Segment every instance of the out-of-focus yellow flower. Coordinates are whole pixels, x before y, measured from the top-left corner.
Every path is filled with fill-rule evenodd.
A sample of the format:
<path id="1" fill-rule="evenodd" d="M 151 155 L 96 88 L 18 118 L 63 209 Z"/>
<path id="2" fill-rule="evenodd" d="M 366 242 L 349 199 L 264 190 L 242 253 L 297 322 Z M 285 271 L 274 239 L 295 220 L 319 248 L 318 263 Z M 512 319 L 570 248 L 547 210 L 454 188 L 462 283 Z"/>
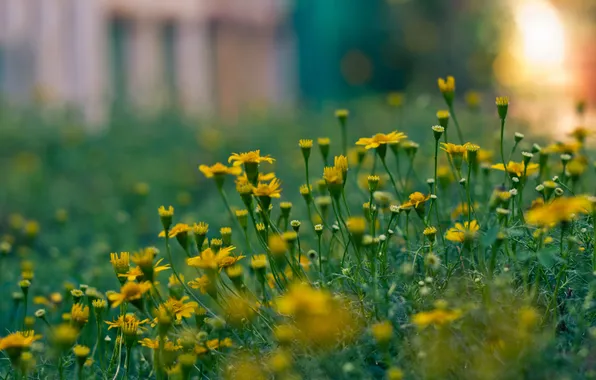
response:
<path id="1" fill-rule="evenodd" d="M 494 169 L 502 171 L 506 171 L 510 174 L 520 178 L 524 176 L 524 173 L 529 176 L 539 171 L 539 164 L 533 163 L 528 164 L 527 169 L 524 162 L 516 162 L 510 161 L 507 165 L 506 169 L 502 163 L 497 164 L 490 166 Z"/>
<path id="2" fill-rule="evenodd" d="M 79 303 L 76 303 L 72 305 L 71 312 L 71 320 L 75 323 L 80 327 L 84 325 L 88 322 L 89 314 L 89 307 L 83 305 Z"/>
<path id="3" fill-rule="evenodd" d="M 189 282 L 188 283 L 189 286 L 194 289 L 199 289 L 202 294 L 206 294 L 210 292 L 211 281 L 207 275 L 202 275 L 204 276 L 198 277 L 196 279 Z"/>
<path id="4" fill-rule="evenodd" d="M 404 94 L 400 92 L 390 92 L 387 97 L 387 104 L 392 107 L 399 107 L 403 105 L 404 99 Z"/>
<path id="5" fill-rule="evenodd" d="M 455 156 L 459 156 L 463 157 L 464 153 L 466 153 L 466 145 L 461 145 L 450 143 L 441 143 L 441 149 L 446 152 L 450 155 Z"/>
<path id="6" fill-rule="evenodd" d="M 453 93 L 455 90 L 455 80 L 453 76 L 448 76 L 444 79 L 442 78 L 438 78 L 437 82 L 440 91 L 445 94 L 446 93 Z"/>
<path id="7" fill-rule="evenodd" d="M 595 131 L 593 131 L 581 126 L 579 126 L 569 133 L 568 135 L 574 138 L 575 138 L 575 140 L 581 144 L 583 144 L 583 143 L 587 137 L 593 135 Z"/>
<path id="8" fill-rule="evenodd" d="M 417 313 L 412 317 L 412 321 L 418 328 L 422 329 L 427 327 L 431 325 L 442 326 L 450 323 L 460 318 L 463 314 L 460 309 L 449 310 L 441 308 L 438 308 L 431 311 Z"/>
<path id="9" fill-rule="evenodd" d="M 536 207 L 528 211 L 526 215 L 526 222 L 533 225 L 547 227 L 555 225 L 562 222 L 568 222 L 572 220 L 580 214 L 585 214 L 591 212 L 592 208 L 592 204 L 588 198 L 583 196 L 577 196 L 575 197 L 562 197 L 554 199 L 552 202 Z"/>
<path id="10" fill-rule="evenodd" d="M 360 138 L 356 143 L 356 145 L 362 145 L 367 149 L 371 149 L 376 148 L 382 145 L 393 143 L 398 143 L 403 140 L 407 138 L 407 135 L 401 132 L 395 131 L 386 134 L 378 133 L 373 136 L 369 138 Z"/>
<path id="11" fill-rule="evenodd" d="M 140 339 L 139 344 L 144 347 L 150 348 L 157 351 L 160 347 L 160 339 L 155 339 L 145 338 L 141 340 Z M 173 352 L 182 349 L 182 347 L 180 344 L 170 341 L 168 337 L 165 337 L 163 347 L 164 350 Z"/>
<path id="12" fill-rule="evenodd" d="M 550 145 L 542 149 L 541 152 L 543 154 L 568 154 L 572 155 L 578 152 L 582 148 L 582 143 L 576 141 L 571 142 L 558 142 Z"/>
<path id="13" fill-rule="evenodd" d="M 463 243 L 464 242 L 468 242 L 474 239 L 479 229 L 479 226 L 476 220 L 470 221 L 472 222 L 456 223 L 454 228 L 450 228 L 446 233 L 445 238 L 450 241 Z"/>
<path id="14" fill-rule="evenodd" d="M 371 325 L 371 332 L 373 337 L 378 344 L 382 346 L 388 344 L 391 340 L 393 336 L 393 325 L 388 321 L 384 321 Z"/>
<path id="15" fill-rule="evenodd" d="M 212 178 L 215 176 L 232 175 L 237 176 L 241 174 L 243 170 L 239 166 L 235 166 L 229 167 L 219 162 L 211 166 L 203 165 L 199 165 L 199 170 L 204 174 L 206 178 Z"/>
<path id="16" fill-rule="evenodd" d="M 24 350 L 28 349 L 34 341 L 41 339 L 42 335 L 36 334 L 32 329 L 27 331 L 20 331 L 10 334 L 3 338 L 0 338 L 0 351 L 5 351 L 10 358 L 13 359 L 18 358 Z"/>
<path id="17" fill-rule="evenodd" d="M 470 206 L 466 203 L 459 203 L 454 209 L 451 214 L 451 219 L 456 219 L 459 215 L 467 216 L 470 211 Z M 479 205 L 476 201 L 473 204 L 473 209 L 478 209 Z M 511 195 L 508 191 L 507 194 Z"/>

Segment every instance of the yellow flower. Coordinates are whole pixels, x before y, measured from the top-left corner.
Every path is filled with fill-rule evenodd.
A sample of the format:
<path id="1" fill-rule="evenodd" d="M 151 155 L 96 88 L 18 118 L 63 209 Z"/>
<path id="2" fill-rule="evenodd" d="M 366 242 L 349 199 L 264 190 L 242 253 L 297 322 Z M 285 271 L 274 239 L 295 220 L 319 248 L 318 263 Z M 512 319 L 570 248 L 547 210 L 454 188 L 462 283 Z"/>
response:
<path id="1" fill-rule="evenodd" d="M 579 126 L 569 133 L 568 135 L 575 138 L 579 143 L 583 143 L 587 137 L 593 134 L 595 132 L 581 126 Z"/>
<path id="2" fill-rule="evenodd" d="M 188 284 L 191 288 L 200 290 L 201 294 L 205 294 L 209 293 L 211 282 L 208 275 L 203 275 L 203 276 L 195 278 L 196 279 L 189 282 L 188 283 Z"/>
<path id="3" fill-rule="evenodd" d="M 85 358 L 89 355 L 91 351 L 89 347 L 82 345 L 75 345 L 73 348 L 73 352 L 77 357 L 81 357 Z"/>
<path id="4" fill-rule="evenodd" d="M 348 161 L 346 157 L 342 155 L 338 156 L 334 156 L 334 166 L 341 171 L 343 172 L 341 173 L 346 173 L 348 170 Z"/>
<path id="5" fill-rule="evenodd" d="M 425 312 L 421 312 L 416 314 L 412 316 L 412 321 L 418 328 L 422 329 L 430 325 L 436 325 L 440 326 L 445 325 L 454 321 L 458 319 L 462 316 L 462 311 L 458 309 L 451 310 L 447 310 L 442 308 L 438 308 L 431 311 Z"/>
<path id="6" fill-rule="evenodd" d="M 160 217 L 169 217 L 171 218 L 174 214 L 174 208 L 171 206 L 170 205 L 167 209 L 163 206 L 160 206 L 158 209 L 158 213 Z"/>
<path id="7" fill-rule="evenodd" d="M 313 144 L 313 140 L 309 139 L 300 139 L 299 142 L 299 147 L 305 149 L 312 148 Z"/>
<path id="8" fill-rule="evenodd" d="M 229 163 L 233 162 L 233 166 L 240 166 L 245 163 L 258 164 L 264 162 L 273 163 L 275 160 L 268 155 L 266 156 L 260 156 L 260 150 L 253 151 L 237 154 L 239 153 L 234 153 L 229 157 L 228 162 Z"/>
<path id="9" fill-rule="evenodd" d="M 109 321 L 105 321 L 105 323 L 109 326 L 108 329 L 109 330 L 113 328 L 121 328 L 126 324 L 135 321 L 139 326 L 145 324 L 149 323 L 149 319 L 147 319 L 139 320 L 136 315 L 132 313 L 128 313 L 128 314 L 117 316 L 119 317 L 115 320 L 111 322 Z"/>
<path id="10" fill-rule="evenodd" d="M 168 311 L 175 316 L 177 320 L 181 320 L 183 318 L 190 318 L 194 313 L 195 309 L 199 306 L 197 302 L 192 301 L 190 302 L 185 302 L 189 300 L 189 296 L 183 296 L 182 298 L 178 299 L 170 297 L 169 299 L 164 302 L 164 304 L 160 305 L 160 308 L 163 308 Z"/>
<path id="11" fill-rule="evenodd" d="M 160 347 L 160 339 L 155 339 L 145 338 L 141 340 L 140 339 L 139 344 L 144 347 L 150 348 L 157 351 Z M 172 352 L 182 349 L 182 345 L 170 341 L 168 337 L 165 337 L 163 346 L 163 350 Z"/>
<path id="12" fill-rule="evenodd" d="M 492 160 L 493 156 L 493 152 L 488 150 L 480 149 L 478 152 L 478 161 L 481 163 L 490 163 Z"/>
<path id="13" fill-rule="evenodd" d="M 409 207 L 419 208 L 423 204 L 430 199 L 430 195 L 425 195 L 419 192 L 414 192 L 409 195 L 409 200 L 402 204 L 402 207 L 406 208 Z"/>
<path id="14" fill-rule="evenodd" d="M 206 235 L 209 229 L 209 225 L 208 224 L 203 222 L 201 222 L 193 224 L 192 229 L 193 233 L 196 235 Z"/>
<path id="15" fill-rule="evenodd" d="M 135 302 L 140 300 L 143 294 L 147 292 L 151 288 L 151 284 L 148 282 L 139 283 L 133 282 L 126 282 L 121 288 L 120 293 L 113 293 L 108 296 L 108 298 L 112 303 L 112 307 L 114 308 L 118 306 L 124 302 Z"/>
<path id="16" fill-rule="evenodd" d="M 32 329 L 27 331 L 18 331 L 14 333 L 10 334 L 3 338 L 0 338 L 0 351 L 20 351 L 24 349 L 29 348 L 34 341 L 41 339 L 42 336 L 38 334 L 36 335 Z"/>
<path id="17" fill-rule="evenodd" d="M 437 81 L 439 89 L 442 93 L 451 93 L 455 91 L 455 80 L 453 76 L 448 76 L 444 79 L 439 77 Z"/>
<path id="18" fill-rule="evenodd" d="M 324 170 L 323 177 L 325 181 L 328 185 L 334 185 L 343 184 L 343 174 L 341 170 L 339 168 L 335 167 L 325 167 Z"/>
<path id="19" fill-rule="evenodd" d="M 481 101 L 481 94 L 475 91 L 467 91 L 465 95 L 465 99 L 467 104 L 470 108 L 474 108 L 478 107 Z"/>
<path id="20" fill-rule="evenodd" d="M 199 170 L 204 174 L 206 178 L 212 178 L 215 176 L 222 176 L 227 174 L 236 176 L 241 174 L 242 170 L 239 166 L 235 166 L 229 167 L 219 162 L 211 166 L 203 165 L 199 165 Z"/>
<path id="21" fill-rule="evenodd" d="M 371 331 L 374 338 L 379 345 L 385 345 L 391 341 L 393 334 L 393 325 L 388 321 L 384 321 L 371 325 Z"/>
<path id="22" fill-rule="evenodd" d="M 259 182 L 257 186 L 253 188 L 253 194 L 258 197 L 262 197 L 263 196 L 273 198 L 281 198 L 281 187 L 280 189 L 281 182 L 276 178 L 269 183 L 263 183 Z"/>
<path id="23" fill-rule="evenodd" d="M 71 320 L 81 326 L 87 323 L 88 322 L 89 314 L 89 307 L 83 305 L 79 303 L 76 303 L 72 305 L 71 312 Z"/>
<path id="24" fill-rule="evenodd" d="M 451 214 L 451 219 L 456 219 L 459 215 L 467 216 L 470 211 L 470 206 L 466 203 L 459 203 L 454 209 Z M 479 206 L 477 202 L 473 202 L 473 209 L 477 209 Z M 505 192 L 510 196 L 511 195 L 509 192 Z"/>
<path id="25" fill-rule="evenodd" d="M 581 148 L 583 144 L 578 141 L 575 141 L 566 143 L 562 142 L 558 142 L 550 145 L 542 149 L 540 153 L 547 154 L 576 154 Z"/>
<path id="26" fill-rule="evenodd" d="M 393 131 L 388 134 L 378 133 L 370 138 L 360 138 L 356 143 L 356 145 L 363 145 L 367 149 L 371 149 L 376 148 L 383 144 L 398 143 L 408 137 L 403 132 Z"/>
<path id="27" fill-rule="evenodd" d="M 121 252 L 119 256 L 118 253 L 110 253 L 110 261 L 117 275 L 128 271 L 130 266 L 130 256 L 129 252 Z"/>
<path id="28" fill-rule="evenodd" d="M 446 239 L 453 242 L 459 242 L 461 243 L 472 240 L 476 236 L 479 226 L 476 220 L 472 220 L 470 223 L 466 222 L 462 223 L 456 223 L 454 228 L 450 228 L 447 232 L 445 236 Z"/>
<path id="29" fill-rule="evenodd" d="M 257 269 L 262 269 L 266 268 L 267 264 L 267 256 L 263 254 L 258 254 L 260 255 L 253 255 L 251 259 L 251 267 L 256 270 Z"/>
<path id="30" fill-rule="evenodd" d="M 178 223 L 172 227 L 168 232 L 168 236 L 169 238 L 173 238 L 180 234 L 188 233 L 188 232 L 192 231 L 192 227 L 187 224 L 183 223 Z M 161 231 L 158 236 L 159 237 L 165 237 L 165 231 Z"/>
<path id="31" fill-rule="evenodd" d="M 446 152 L 450 155 L 463 156 L 466 151 L 467 151 L 465 143 L 464 145 L 460 145 L 451 143 L 441 143 L 441 149 Z"/>
<path id="32" fill-rule="evenodd" d="M 510 161 L 507 165 L 506 170 L 510 175 L 514 175 L 517 177 L 524 177 L 524 171 L 526 175 L 531 175 L 535 173 L 539 170 L 539 164 L 534 163 L 530 163 L 526 168 L 524 162 L 516 162 Z M 505 166 L 501 163 L 490 166 L 494 169 L 502 171 L 505 171 L 504 167 Z"/>
<path id="33" fill-rule="evenodd" d="M 555 199 L 550 203 L 537 206 L 528 211 L 526 215 L 526 222 L 532 225 L 548 227 L 563 222 L 568 222 L 574 219 L 577 215 L 589 213 L 592 209 L 592 205 L 588 198 L 583 196 L 577 196 L 575 197 L 561 197 Z"/>
<path id="34" fill-rule="evenodd" d="M 245 256 L 230 256 L 235 247 L 233 245 L 228 247 L 222 248 L 215 254 L 210 247 L 203 251 L 198 256 L 187 259 L 187 265 L 204 269 L 220 269 L 234 264 Z"/>
<path id="35" fill-rule="evenodd" d="M 393 107 L 399 107 L 403 104 L 404 98 L 404 94 L 399 92 L 390 92 L 387 97 L 387 104 Z"/>

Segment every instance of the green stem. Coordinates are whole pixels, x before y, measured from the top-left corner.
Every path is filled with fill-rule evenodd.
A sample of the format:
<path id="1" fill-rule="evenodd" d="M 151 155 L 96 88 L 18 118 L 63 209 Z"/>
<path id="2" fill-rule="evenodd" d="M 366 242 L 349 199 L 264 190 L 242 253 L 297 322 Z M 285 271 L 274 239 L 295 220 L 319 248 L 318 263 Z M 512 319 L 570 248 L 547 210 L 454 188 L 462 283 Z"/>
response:
<path id="1" fill-rule="evenodd" d="M 455 124 L 459 140 L 460 140 L 460 144 L 464 144 L 464 140 L 458 120 L 452 104 L 449 104 L 449 110 Z"/>
<path id="2" fill-rule="evenodd" d="M 399 202 L 402 202 L 402 197 L 397 187 L 397 185 L 394 178 L 389 169 L 384 158 L 381 158 L 381 160 L 382 164 L 389 176 L 395 192 Z"/>
<path id="3" fill-rule="evenodd" d="M 505 161 L 504 150 L 504 137 L 505 123 L 505 119 L 501 119 L 500 128 L 500 151 L 502 163 L 503 164 L 504 176 L 503 184 L 505 184 L 507 180 L 507 165 Z"/>

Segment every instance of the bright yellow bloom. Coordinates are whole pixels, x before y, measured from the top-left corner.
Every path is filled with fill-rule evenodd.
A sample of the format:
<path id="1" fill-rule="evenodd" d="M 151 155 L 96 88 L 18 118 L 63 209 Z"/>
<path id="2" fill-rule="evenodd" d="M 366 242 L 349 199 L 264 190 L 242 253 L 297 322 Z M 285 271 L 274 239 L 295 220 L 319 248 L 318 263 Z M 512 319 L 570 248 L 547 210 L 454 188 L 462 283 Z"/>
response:
<path id="1" fill-rule="evenodd" d="M 439 77 L 437 81 L 439 89 L 442 93 L 447 93 L 454 92 L 455 90 L 455 80 L 453 76 L 448 76 L 444 79 Z"/>
<path id="2" fill-rule="evenodd" d="M 281 187 L 280 189 L 281 182 L 276 178 L 269 183 L 263 183 L 259 182 L 257 186 L 253 188 L 253 194 L 258 197 L 265 196 L 272 198 L 281 198 Z"/>
<path id="3" fill-rule="evenodd" d="M 299 142 L 299 147 L 305 149 L 312 148 L 313 144 L 313 140 L 309 139 L 300 139 Z"/>
<path id="4" fill-rule="evenodd" d="M 393 325 L 388 321 L 384 321 L 371 325 L 371 332 L 374 338 L 378 344 L 382 345 L 386 344 L 391 341 L 393 334 Z"/>
<path id="5" fill-rule="evenodd" d="M 181 320 L 183 318 L 190 318 L 194 313 L 195 309 L 199 306 L 197 302 L 192 301 L 190 302 L 185 302 L 189 300 L 189 296 L 183 296 L 182 298 L 178 299 L 170 297 L 169 299 L 164 302 L 164 304 L 160 305 L 160 308 L 163 308 L 168 311 L 175 316 L 177 320 Z"/>
<path id="6" fill-rule="evenodd" d="M 409 207 L 419 208 L 419 206 L 423 204 L 430 199 L 430 195 L 425 195 L 419 192 L 414 192 L 409 195 L 409 200 L 402 204 L 402 207 L 406 208 Z"/>
<path id="7" fill-rule="evenodd" d="M 80 325 L 83 325 L 88 322 L 89 314 L 89 307 L 83 305 L 79 303 L 76 303 L 72 305 L 71 312 L 71 320 L 76 323 Z"/>
<path id="8" fill-rule="evenodd" d="M 577 196 L 575 197 L 562 197 L 554 199 L 551 203 L 540 205 L 529 210 L 526 215 L 526 222 L 533 225 L 547 227 L 555 225 L 561 222 L 568 222 L 572 220 L 580 214 L 584 214 L 589 213 L 592 209 L 592 205 L 589 199 L 583 196 Z"/>
<path id="9" fill-rule="evenodd" d="M 229 167 L 219 162 L 211 166 L 203 165 L 199 165 L 199 170 L 204 174 L 206 178 L 212 178 L 219 175 L 225 175 L 227 174 L 236 176 L 241 174 L 242 170 L 239 166 L 235 166 Z"/>
<path id="10" fill-rule="evenodd" d="M 231 256 L 232 251 L 236 248 L 233 245 L 228 247 L 222 248 L 215 254 L 210 247 L 203 251 L 198 256 L 187 259 L 187 265 L 204 269 L 220 269 L 234 264 L 245 256 Z"/>
<path id="11" fill-rule="evenodd" d="M 446 233 L 445 238 L 450 241 L 463 243 L 463 242 L 472 240 L 476 236 L 479 226 L 476 220 L 472 220 L 470 223 L 466 222 L 462 223 L 456 223 L 454 228 L 450 228 Z"/>
<path id="12" fill-rule="evenodd" d="M 275 160 L 268 155 L 266 156 L 260 156 L 260 150 L 253 151 L 237 154 L 239 153 L 234 153 L 229 157 L 228 162 L 229 163 L 233 162 L 233 166 L 240 166 L 246 163 L 258 164 L 264 162 L 273 163 Z"/>
<path id="13" fill-rule="evenodd" d="M 334 157 L 334 166 L 343 172 L 347 172 L 348 168 L 348 160 L 345 156 L 341 155 Z"/>
<path id="14" fill-rule="evenodd" d="M 112 303 L 112 307 L 114 308 L 118 306 L 124 302 L 132 302 L 140 300 L 143 294 L 147 292 L 151 288 L 151 284 L 148 282 L 139 283 L 133 282 L 126 282 L 121 288 L 120 293 L 113 293 L 108 296 L 108 298 Z"/>
<path id="15" fill-rule="evenodd" d="M 38 334 L 36 335 L 32 329 L 27 331 L 18 331 L 14 333 L 10 334 L 3 338 L 0 338 L 0 351 L 21 350 L 30 347 L 33 342 L 37 340 L 41 339 L 42 336 Z"/>
<path id="16" fill-rule="evenodd" d="M 421 312 L 416 314 L 412 316 L 412 321 L 417 327 L 421 329 L 425 328 L 430 325 L 436 325 L 440 326 L 448 324 L 462 317 L 462 311 L 458 309 L 450 310 L 439 308 L 436 309 L 431 311 L 425 312 Z"/>
<path id="17" fill-rule="evenodd" d="M 136 315 L 132 313 L 128 313 L 128 314 L 117 316 L 119 317 L 115 320 L 111 322 L 109 321 L 105 321 L 105 323 L 109 326 L 108 329 L 109 330 L 113 328 L 121 328 L 126 324 L 132 322 L 130 321 L 135 321 L 140 325 L 147 324 L 150 320 L 148 319 L 139 320 Z"/>
<path id="18" fill-rule="evenodd" d="M 497 96 L 495 102 L 497 106 L 508 106 L 509 104 L 509 97 L 507 96 Z"/>
<path id="19" fill-rule="evenodd" d="M 507 165 L 506 171 L 510 174 L 520 178 L 524 176 L 524 170 L 527 175 L 531 175 L 539 171 L 539 164 L 535 163 L 530 163 L 526 168 L 524 162 L 516 162 L 510 161 Z M 505 166 L 501 163 L 490 166 L 494 169 L 502 171 L 505 171 L 504 167 Z"/>
<path id="20" fill-rule="evenodd" d="M 455 144 L 451 143 L 441 143 L 441 149 L 446 152 L 450 155 L 454 155 L 463 156 L 463 154 L 467 151 L 466 147 L 466 144 L 462 145 Z"/>
<path id="21" fill-rule="evenodd" d="M 110 253 L 110 262 L 114 269 L 117 274 L 125 272 L 129 270 L 130 264 L 130 252 L 121 252 L 119 256 L 118 253 Z"/>
<path id="22" fill-rule="evenodd" d="M 178 223 L 172 227 L 168 232 L 168 236 L 169 238 L 173 238 L 180 234 L 187 233 L 191 231 L 192 231 L 192 227 L 187 224 L 183 223 Z M 165 237 L 165 231 L 161 231 L 158 236 L 159 237 Z"/>
<path id="23" fill-rule="evenodd" d="M 237 176 L 235 181 L 237 187 L 239 186 L 248 185 L 252 185 L 248 179 L 248 178 L 245 172 L 244 172 Z M 260 182 L 265 182 L 270 181 L 276 178 L 275 174 L 276 173 L 273 172 L 269 173 L 258 173 L 257 181 Z"/>
<path id="24" fill-rule="evenodd" d="M 163 205 L 158 208 L 158 213 L 160 217 L 169 217 L 171 218 L 174 214 L 174 208 L 171 206 L 170 206 L 166 209 Z"/>
<path id="25" fill-rule="evenodd" d="M 81 357 L 85 358 L 89 355 L 91 351 L 89 347 L 88 346 L 80 345 L 75 345 L 73 348 L 73 352 L 77 357 Z"/>
<path id="26" fill-rule="evenodd" d="M 376 148 L 383 144 L 398 143 L 403 140 L 407 138 L 407 135 L 401 132 L 393 131 L 388 134 L 378 133 L 370 138 L 360 138 L 356 143 L 356 145 L 363 145 L 367 149 L 371 149 Z"/>
<path id="27" fill-rule="evenodd" d="M 335 185 L 339 184 L 343 184 L 343 174 L 341 170 L 339 168 L 335 167 L 325 167 L 324 170 L 323 177 L 326 182 L 328 185 L 335 184 Z"/>

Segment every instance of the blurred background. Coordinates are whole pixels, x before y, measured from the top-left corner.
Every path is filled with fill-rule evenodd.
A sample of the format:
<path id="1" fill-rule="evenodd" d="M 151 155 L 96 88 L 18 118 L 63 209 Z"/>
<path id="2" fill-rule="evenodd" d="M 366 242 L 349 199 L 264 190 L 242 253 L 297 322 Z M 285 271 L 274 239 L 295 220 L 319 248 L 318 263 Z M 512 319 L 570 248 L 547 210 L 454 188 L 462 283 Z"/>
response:
<path id="1" fill-rule="evenodd" d="M 115 107 L 151 112 L 174 107 L 189 115 L 215 116 L 234 123 L 247 108 L 262 110 L 303 107 L 316 109 L 330 102 L 339 102 L 391 91 L 434 91 L 436 77 L 451 74 L 457 78 L 459 95 L 470 89 L 485 91 L 502 90 L 509 94 L 523 94 L 530 104 L 541 94 L 552 100 L 533 112 L 540 113 L 565 99 L 567 110 L 576 99 L 596 100 L 596 51 L 594 40 L 596 33 L 596 0 L 508 0 L 488 1 L 466 0 L 170 0 L 0 0 L 0 92 L 9 103 L 19 103 L 42 100 L 58 106 L 67 106 L 81 112 L 88 125 L 103 126 Z M 566 113 L 554 115 L 558 127 L 567 122 Z"/>

